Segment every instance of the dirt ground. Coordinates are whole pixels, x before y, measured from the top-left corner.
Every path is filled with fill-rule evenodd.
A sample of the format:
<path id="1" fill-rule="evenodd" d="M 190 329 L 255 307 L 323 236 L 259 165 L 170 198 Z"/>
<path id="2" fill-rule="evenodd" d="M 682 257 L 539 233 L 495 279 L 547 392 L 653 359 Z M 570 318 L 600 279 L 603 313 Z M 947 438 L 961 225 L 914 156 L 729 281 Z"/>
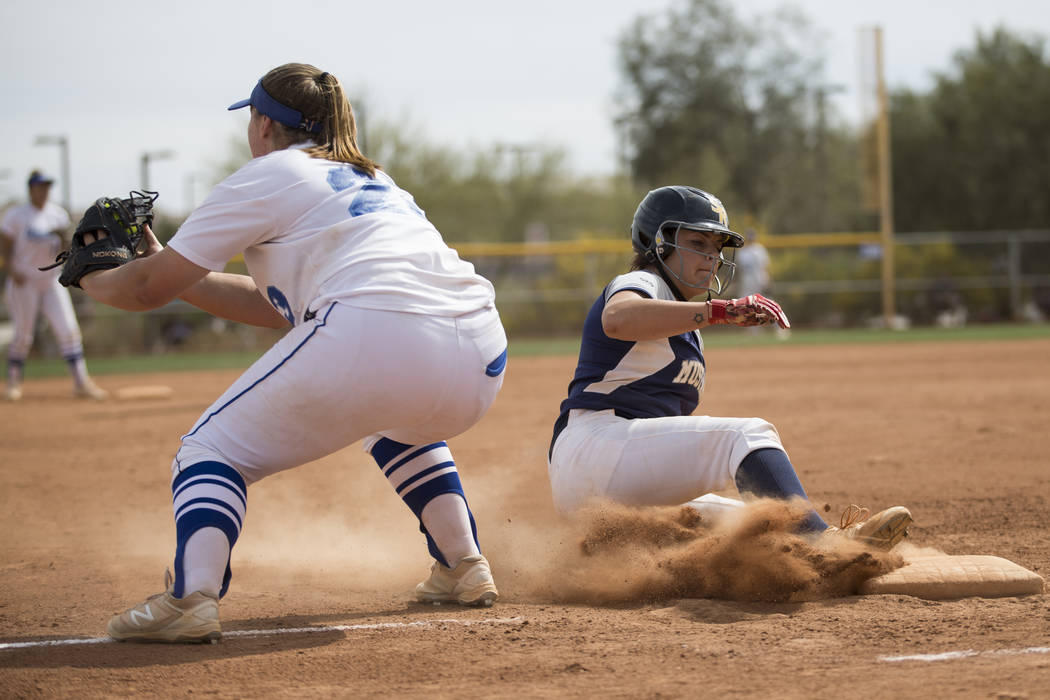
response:
<path id="1" fill-rule="evenodd" d="M 782 602 L 757 601 L 731 586 L 723 598 L 654 598 L 616 585 L 645 576 L 653 561 L 626 549 L 596 569 L 579 550 L 580 525 L 559 520 L 551 505 L 545 458 L 551 427 L 576 358 L 511 358 L 504 391 L 482 423 L 451 442 L 503 598 L 489 610 L 422 606 L 412 601 L 412 587 L 428 573 L 427 549 L 413 519 L 359 445 L 252 486 L 244 531 L 233 555 L 233 585 L 221 608 L 226 638 L 217 645 L 180 646 L 69 642 L 102 638 L 108 616 L 158 591 L 175 549 L 169 490 L 170 463 L 180 436 L 236 375 L 227 371 L 101 377 L 105 389 L 160 384 L 176 389 L 170 398 L 92 403 L 71 400 L 66 379 L 29 381 L 22 402 L 0 406 L 0 645 L 30 642 L 34 646 L 0 647 L 0 695 L 7 697 L 77 696 L 340 697 L 838 697 L 1050 697 L 1050 596 L 933 602 L 904 595 L 820 597 Z M 908 505 L 916 519 L 905 553 L 915 546 L 955 554 L 997 554 L 1045 576 L 1050 572 L 1050 470 L 1042 438 L 1050 412 L 1050 339 L 1001 342 L 765 347 L 710 350 L 703 413 L 763 417 L 776 424 L 814 503 L 832 520 L 851 502 L 878 508 Z"/>

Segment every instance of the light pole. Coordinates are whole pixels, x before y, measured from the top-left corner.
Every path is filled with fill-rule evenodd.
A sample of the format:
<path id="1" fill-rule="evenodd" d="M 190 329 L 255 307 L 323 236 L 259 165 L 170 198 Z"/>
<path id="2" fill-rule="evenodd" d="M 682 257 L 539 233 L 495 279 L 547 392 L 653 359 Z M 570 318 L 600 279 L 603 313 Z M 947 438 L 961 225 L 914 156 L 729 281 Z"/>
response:
<path id="1" fill-rule="evenodd" d="M 846 87 L 842 85 L 823 85 L 817 87 L 815 92 L 816 106 L 816 132 L 815 157 L 817 168 L 816 189 L 819 208 L 816 219 L 818 230 L 823 231 L 828 231 L 828 185 L 830 180 L 827 147 L 827 99 L 829 95 L 845 91 Z"/>
<path id="2" fill-rule="evenodd" d="M 38 135 L 35 140 L 35 145 L 58 145 L 60 149 L 62 189 L 63 195 L 63 206 L 67 211 L 72 211 L 70 173 L 69 155 L 68 138 L 64 135 Z"/>
<path id="3" fill-rule="evenodd" d="M 174 158 L 175 154 L 173 150 L 161 150 L 159 151 L 148 151 L 142 153 L 140 162 L 141 168 L 141 186 L 143 190 L 150 190 L 149 175 L 149 165 L 151 161 Z"/>

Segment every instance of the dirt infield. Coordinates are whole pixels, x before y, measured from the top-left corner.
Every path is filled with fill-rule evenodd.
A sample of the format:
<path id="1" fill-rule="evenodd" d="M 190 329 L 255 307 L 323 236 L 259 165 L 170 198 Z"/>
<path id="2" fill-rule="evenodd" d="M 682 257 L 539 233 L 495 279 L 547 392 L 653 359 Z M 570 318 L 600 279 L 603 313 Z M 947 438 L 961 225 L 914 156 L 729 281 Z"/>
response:
<path id="1" fill-rule="evenodd" d="M 174 549 L 168 471 L 179 437 L 236 375 L 225 371 L 102 377 L 99 383 L 110 390 L 141 385 L 174 387 L 171 397 L 92 403 L 70 400 L 68 379 L 29 381 L 22 403 L 0 405 L 0 644 L 25 646 L 0 648 L 0 695 L 7 697 L 71 696 L 346 697 L 835 697 L 1050 697 L 1050 595 L 936 602 L 905 596 L 812 596 L 804 602 L 757 602 L 731 585 L 725 599 L 653 599 L 616 585 L 645 573 L 636 551 L 599 570 L 581 555 L 579 526 L 558 520 L 551 505 L 545 460 L 549 432 L 576 358 L 511 358 L 505 389 L 490 414 L 471 431 L 450 441 L 504 599 L 488 610 L 425 607 L 412 602 L 411 589 L 429 570 L 423 536 L 368 456 L 358 446 L 252 486 L 244 532 L 233 556 L 234 582 L 221 610 L 226 638 L 218 645 L 179 647 L 98 642 L 108 616 L 158 590 Z M 765 347 L 709 350 L 707 387 L 701 410 L 714 415 L 761 416 L 776 424 L 814 502 L 833 518 L 852 501 L 877 508 L 906 504 L 917 518 L 909 545 L 956 554 L 995 554 L 1046 576 L 1050 573 L 1050 470 L 1043 441 L 1050 416 L 1050 339 L 1005 342 Z"/>

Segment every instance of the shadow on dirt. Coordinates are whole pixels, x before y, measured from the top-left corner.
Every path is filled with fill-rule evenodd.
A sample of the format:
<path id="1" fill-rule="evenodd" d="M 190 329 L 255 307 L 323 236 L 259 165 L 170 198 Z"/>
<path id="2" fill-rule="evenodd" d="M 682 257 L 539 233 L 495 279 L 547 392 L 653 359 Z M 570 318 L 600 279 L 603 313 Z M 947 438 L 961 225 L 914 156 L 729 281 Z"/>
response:
<path id="1" fill-rule="evenodd" d="M 387 618 L 403 618 L 410 610 L 401 609 L 355 614 L 340 613 L 305 616 L 290 616 L 228 620 L 223 622 L 225 638 L 217 644 L 177 644 L 123 643 L 85 639 L 83 643 L 59 644 L 0 650 L 0 668 L 136 668 L 150 666 L 173 666 L 275 653 L 315 649 L 341 641 L 357 630 L 325 629 L 330 626 L 361 626 L 364 631 L 371 625 L 383 626 Z M 33 639 L 1 639 L 1 643 L 38 642 L 60 642 L 64 637 L 52 636 Z M 317 626 L 318 631 L 298 630 Z M 251 635 L 238 634 L 242 631 L 252 631 Z"/>

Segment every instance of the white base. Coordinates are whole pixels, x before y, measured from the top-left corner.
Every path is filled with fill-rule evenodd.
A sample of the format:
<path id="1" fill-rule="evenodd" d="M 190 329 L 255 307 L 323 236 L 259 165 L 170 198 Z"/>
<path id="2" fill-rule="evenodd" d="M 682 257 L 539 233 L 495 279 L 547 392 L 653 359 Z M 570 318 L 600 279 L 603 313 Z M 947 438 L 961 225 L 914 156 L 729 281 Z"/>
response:
<path id="1" fill-rule="evenodd" d="M 864 582 L 859 591 L 863 594 L 903 594 L 931 600 L 954 599 L 969 597 L 1004 597 L 1043 593 L 1044 581 L 1041 576 L 1010 561 L 996 556 L 978 555 L 922 555 L 908 561 L 904 567 Z"/>

